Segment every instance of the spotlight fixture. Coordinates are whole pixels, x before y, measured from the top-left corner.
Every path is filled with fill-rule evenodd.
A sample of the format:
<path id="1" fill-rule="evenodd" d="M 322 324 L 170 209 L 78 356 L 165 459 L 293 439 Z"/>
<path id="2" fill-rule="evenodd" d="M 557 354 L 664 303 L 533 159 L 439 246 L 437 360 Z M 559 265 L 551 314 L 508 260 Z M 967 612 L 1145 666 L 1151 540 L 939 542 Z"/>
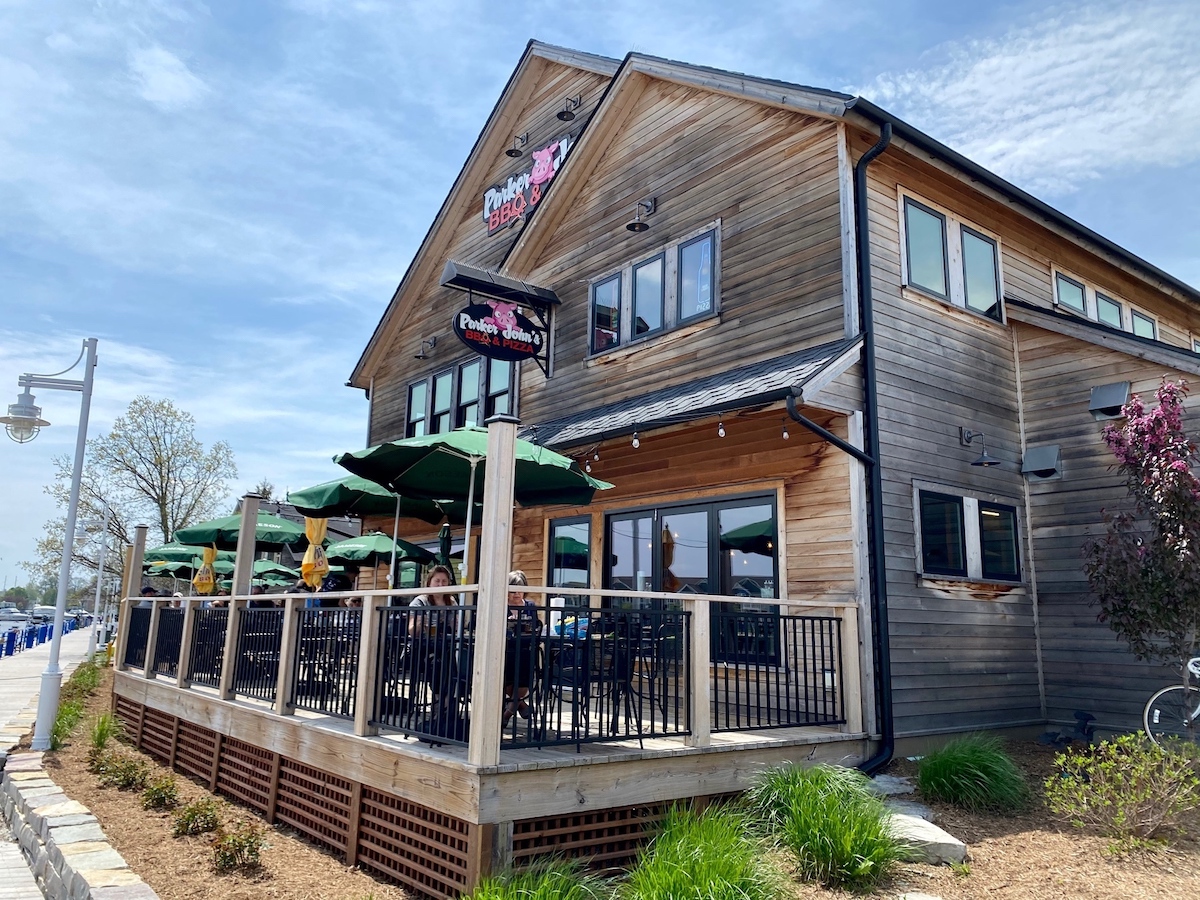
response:
<path id="1" fill-rule="evenodd" d="M 414 355 L 414 358 L 418 360 L 425 360 L 429 358 L 426 350 L 432 351 L 435 347 L 437 342 L 436 336 L 426 340 L 423 339 L 418 353 Z"/>
<path id="2" fill-rule="evenodd" d="M 976 467 L 993 467 L 1001 464 L 999 460 L 987 453 L 985 434 L 981 432 L 976 432 L 960 427 L 960 443 L 964 446 L 969 446 L 975 439 L 979 439 L 982 451 L 979 457 L 972 461 L 970 465 Z"/>
<path id="3" fill-rule="evenodd" d="M 513 146 L 505 150 L 505 155 L 511 158 L 518 158 L 523 156 L 524 151 L 520 148 L 528 144 L 528 132 L 523 134 L 514 136 Z"/>
<path id="4" fill-rule="evenodd" d="M 649 229 L 649 225 L 643 219 L 643 210 L 646 216 L 648 216 L 656 212 L 656 198 L 651 197 L 647 199 L 638 201 L 635 207 L 635 218 L 626 224 L 626 229 L 631 232 L 638 233 L 644 232 Z"/>
<path id="5" fill-rule="evenodd" d="M 632 446 L 635 450 L 640 447 L 640 441 L 638 432 L 635 431 L 633 435 L 632 442 Z"/>
<path id="6" fill-rule="evenodd" d="M 723 424 L 723 420 L 719 420 L 718 429 L 718 436 L 723 439 L 726 435 L 726 431 Z"/>
<path id="7" fill-rule="evenodd" d="M 790 439 L 790 434 L 788 428 L 787 422 L 785 419 L 782 424 L 782 439 L 786 441 Z"/>
<path id="8" fill-rule="evenodd" d="M 566 122 L 573 121 L 576 117 L 574 110 L 577 110 L 581 105 L 582 98 L 580 94 L 572 98 L 567 98 L 564 104 L 564 108 L 556 113 L 556 118 L 561 121 Z"/>

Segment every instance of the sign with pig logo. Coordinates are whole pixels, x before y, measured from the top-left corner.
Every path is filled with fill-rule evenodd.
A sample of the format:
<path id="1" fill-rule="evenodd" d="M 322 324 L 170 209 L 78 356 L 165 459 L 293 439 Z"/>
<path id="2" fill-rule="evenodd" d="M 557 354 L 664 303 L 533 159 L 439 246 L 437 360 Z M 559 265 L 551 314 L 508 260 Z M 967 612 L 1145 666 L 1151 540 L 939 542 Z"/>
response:
<path id="1" fill-rule="evenodd" d="M 567 135 L 531 152 L 532 163 L 530 167 L 510 176 L 505 183 L 492 186 L 484 193 L 482 218 L 487 225 L 489 236 L 511 226 L 539 202 L 547 185 L 559 170 L 573 142 L 573 138 Z"/>
<path id="2" fill-rule="evenodd" d="M 483 303 L 472 303 L 455 315 L 453 322 L 454 332 L 467 346 L 483 356 L 500 360 L 515 361 L 540 358 L 546 345 L 546 330 L 518 311 L 517 304 L 490 299 Z"/>

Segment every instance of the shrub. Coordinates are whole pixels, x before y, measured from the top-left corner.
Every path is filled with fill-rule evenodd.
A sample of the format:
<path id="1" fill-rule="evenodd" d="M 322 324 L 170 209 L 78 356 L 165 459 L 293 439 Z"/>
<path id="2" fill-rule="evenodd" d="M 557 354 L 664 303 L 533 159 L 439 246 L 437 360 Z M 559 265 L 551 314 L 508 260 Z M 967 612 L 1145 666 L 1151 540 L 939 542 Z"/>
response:
<path id="1" fill-rule="evenodd" d="M 58 750 L 62 748 L 82 718 L 83 708 L 82 702 L 77 700 L 60 703 L 51 732 L 50 745 L 50 750 Z"/>
<path id="2" fill-rule="evenodd" d="M 110 712 L 106 712 L 97 717 L 93 724 L 90 737 L 91 746 L 88 752 L 88 767 L 93 773 L 97 772 L 104 753 L 110 741 L 115 738 L 120 739 L 123 734 L 123 726 L 120 719 Z"/>
<path id="3" fill-rule="evenodd" d="M 1046 795 L 1050 810 L 1078 827 L 1092 826 L 1110 836 L 1135 844 L 1154 838 L 1164 829 L 1178 824 L 1181 817 L 1200 806 L 1200 785 L 1194 748 L 1160 747 L 1149 741 L 1143 733 L 1120 737 L 1080 751 L 1061 754 L 1055 760 L 1061 772 L 1046 782 Z"/>
<path id="4" fill-rule="evenodd" d="M 641 856 L 619 893 L 623 900 L 674 900 L 678 898 L 710 898 L 714 900 L 767 900 L 777 894 L 775 873 L 762 861 L 761 847 L 746 832 L 741 818 L 729 809 L 712 808 L 701 814 L 685 809 L 675 808 L 667 814 L 661 830 Z"/>
<path id="5" fill-rule="evenodd" d="M 907 846 L 891 832 L 889 811 L 870 789 L 868 779 L 856 770 L 827 766 L 787 766 L 764 772 L 746 797 L 751 815 L 768 834 L 790 848 L 796 856 L 799 877 L 831 886 L 864 891 L 883 879 L 907 853 Z"/>
<path id="6" fill-rule="evenodd" d="M 115 787 L 121 790 L 140 791 L 145 790 L 149 776 L 149 769 L 144 761 L 125 754 L 108 751 L 101 755 L 97 763 L 97 776 L 101 785 L 107 787 Z"/>
<path id="7" fill-rule="evenodd" d="M 1016 811 L 1026 806 L 1030 798 L 1030 790 L 1023 773 L 1002 749 L 997 739 L 980 735 L 972 735 L 952 740 L 940 749 L 928 754 L 919 762 L 917 779 L 920 790 L 926 798 L 950 803 L 970 811 Z"/>
<path id="8" fill-rule="evenodd" d="M 601 879 L 583 872 L 578 861 L 554 860 L 515 871 L 509 871 L 482 879 L 471 894 L 465 896 L 465 900 L 602 900 L 610 895 Z"/>
<path id="9" fill-rule="evenodd" d="M 172 822 L 172 835 L 176 837 L 200 834 L 217 830 L 221 824 L 221 804 L 213 798 L 202 798 L 186 805 L 175 812 Z"/>
<path id="10" fill-rule="evenodd" d="M 170 773 L 150 783 L 142 793 L 142 806 L 147 809 L 162 810 L 172 809 L 178 805 L 178 790 L 175 776 Z"/>
<path id="11" fill-rule="evenodd" d="M 261 827 L 252 823 L 242 823 L 231 831 L 219 830 L 213 841 L 213 865 L 218 873 L 226 873 L 237 870 L 252 870 L 259 867 L 261 852 L 265 845 L 265 833 Z"/>

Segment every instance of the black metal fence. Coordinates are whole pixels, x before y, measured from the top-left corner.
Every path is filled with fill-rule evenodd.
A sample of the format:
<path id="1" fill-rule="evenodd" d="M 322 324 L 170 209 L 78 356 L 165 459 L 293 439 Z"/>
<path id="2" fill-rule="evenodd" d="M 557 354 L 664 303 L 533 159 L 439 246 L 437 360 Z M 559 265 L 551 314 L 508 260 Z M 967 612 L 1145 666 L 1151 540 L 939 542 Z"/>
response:
<path id="1" fill-rule="evenodd" d="M 294 686 L 291 700 L 294 707 L 345 718 L 353 718 L 355 714 L 362 609 L 357 608 L 307 608 L 298 611 L 299 617 Z"/>
<path id="2" fill-rule="evenodd" d="M 254 608 L 242 610 L 238 620 L 238 629 L 236 659 L 232 686 L 234 693 L 269 702 L 275 701 L 282 635 L 283 610 L 279 608 Z"/>
<path id="3" fill-rule="evenodd" d="M 164 608 L 159 611 L 158 630 L 155 648 L 153 671 L 157 674 L 161 674 L 170 677 L 176 676 L 184 622 L 184 610 L 177 608 Z"/>
<path id="4" fill-rule="evenodd" d="M 190 682 L 216 688 L 220 687 L 220 682 L 225 636 L 228 624 L 228 608 L 198 608 L 193 611 L 194 618 L 191 650 L 187 676 Z"/>
<path id="5" fill-rule="evenodd" d="M 128 626 L 128 633 L 123 664 L 129 667 L 143 669 L 145 665 L 145 660 L 149 634 L 150 621 L 152 610 L 147 607 L 136 607 L 130 611 Z"/>
<path id="6" fill-rule="evenodd" d="M 840 620 L 834 617 L 782 616 L 771 611 L 757 612 L 735 611 L 713 603 L 710 618 L 715 661 L 710 690 L 713 731 L 739 731 L 770 728 L 842 724 L 845 720 L 843 700 L 838 683 L 842 669 Z"/>

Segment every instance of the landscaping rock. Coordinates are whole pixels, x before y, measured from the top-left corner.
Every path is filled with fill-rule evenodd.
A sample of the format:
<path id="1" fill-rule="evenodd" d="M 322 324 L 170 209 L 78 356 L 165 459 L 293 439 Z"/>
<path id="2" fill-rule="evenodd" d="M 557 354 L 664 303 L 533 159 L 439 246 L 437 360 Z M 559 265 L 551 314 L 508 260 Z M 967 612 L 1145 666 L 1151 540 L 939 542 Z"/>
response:
<path id="1" fill-rule="evenodd" d="M 892 813 L 912 816 L 932 822 L 934 818 L 934 813 L 929 807 L 919 802 L 906 800 L 887 800 L 885 805 Z"/>
<path id="2" fill-rule="evenodd" d="M 914 859 L 934 865 L 965 862 L 966 857 L 966 844 L 925 819 L 905 814 L 893 814 L 891 820 L 894 833 L 912 848 Z"/>
<path id="3" fill-rule="evenodd" d="M 875 792 L 884 796 L 894 796 L 914 793 L 916 789 L 909 778 L 885 775 L 876 775 L 870 782 L 870 786 Z"/>

